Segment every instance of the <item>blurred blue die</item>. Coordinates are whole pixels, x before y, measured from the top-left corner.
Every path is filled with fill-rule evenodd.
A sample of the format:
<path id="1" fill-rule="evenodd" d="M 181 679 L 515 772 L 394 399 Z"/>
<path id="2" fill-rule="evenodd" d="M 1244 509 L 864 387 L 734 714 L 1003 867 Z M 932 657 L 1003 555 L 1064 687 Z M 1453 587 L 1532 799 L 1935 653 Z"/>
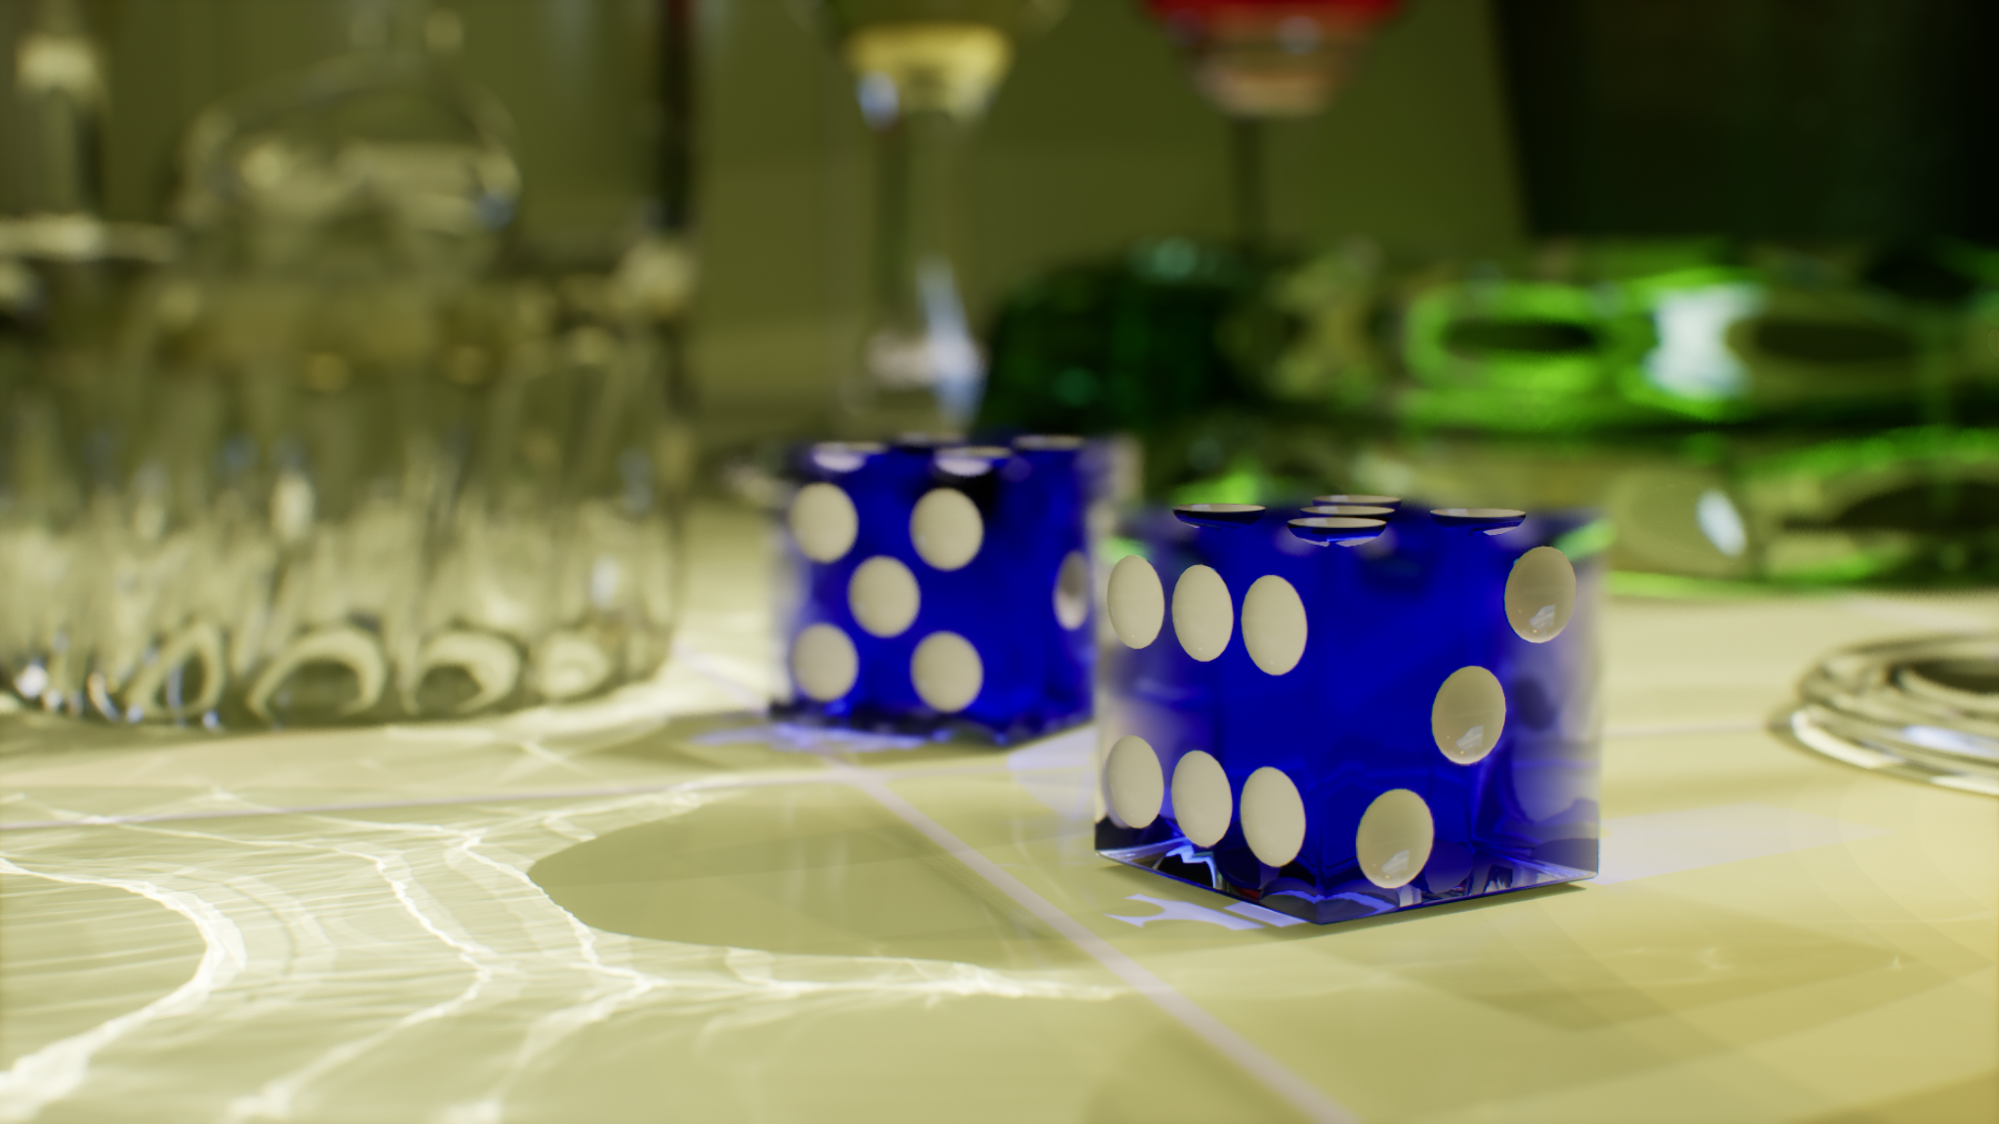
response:
<path id="1" fill-rule="evenodd" d="M 795 468 L 802 481 L 786 512 L 786 572 L 780 618 L 791 690 L 773 714 L 796 721 L 942 737 L 960 734 L 1007 743 L 1085 721 L 1090 717 L 1095 656 L 1087 519 L 1091 448 L 1075 437 L 1026 436 L 1007 446 L 940 445 L 914 440 L 896 444 L 822 443 L 801 451 Z"/>
<path id="2" fill-rule="evenodd" d="M 1393 496 L 1327 496 L 1298 512 L 1225 504 L 1192 505 L 1141 517 L 1109 575 L 1101 729 L 1103 802 L 1095 839 L 1102 855 L 1321 924 L 1585 878 L 1597 873 L 1599 725 L 1593 607 L 1603 526 L 1582 514 L 1535 515 L 1497 509 L 1408 510 Z"/>

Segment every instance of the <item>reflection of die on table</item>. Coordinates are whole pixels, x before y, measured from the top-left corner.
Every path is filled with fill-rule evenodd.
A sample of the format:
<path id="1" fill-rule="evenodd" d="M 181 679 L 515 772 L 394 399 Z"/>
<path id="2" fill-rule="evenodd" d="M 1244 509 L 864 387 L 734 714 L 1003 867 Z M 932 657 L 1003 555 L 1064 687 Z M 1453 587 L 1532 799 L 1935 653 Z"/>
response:
<path id="1" fill-rule="evenodd" d="M 1028 436 L 1008 446 L 941 446 L 925 443 L 821 443 L 801 452 L 795 470 L 803 480 L 787 510 L 787 607 L 779 613 L 792 693 L 772 709 L 780 717 L 867 729 L 938 735 L 965 732 L 1004 742 L 1088 720 L 1095 660 L 1086 525 L 1094 452 L 1077 438 Z"/>
<path id="2" fill-rule="evenodd" d="M 1583 517 L 1487 509 L 1404 510 L 1397 498 L 1338 496 L 1293 513 L 1246 505 L 1191 505 L 1145 517 L 1109 576 L 1101 730 L 1104 808 L 1097 827 L 1097 849 L 1107 856 L 1313 921 L 1327 922 L 1590 877 L 1597 871 L 1597 724 L 1591 552 L 1602 528 Z"/>

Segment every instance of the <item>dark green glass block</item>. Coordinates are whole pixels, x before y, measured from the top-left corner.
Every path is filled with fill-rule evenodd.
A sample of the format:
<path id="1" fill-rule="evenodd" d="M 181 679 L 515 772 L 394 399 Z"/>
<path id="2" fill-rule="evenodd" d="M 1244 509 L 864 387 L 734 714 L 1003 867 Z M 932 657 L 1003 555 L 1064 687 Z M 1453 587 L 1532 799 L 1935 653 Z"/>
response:
<path id="1" fill-rule="evenodd" d="M 982 427 L 1053 432 L 1157 431 L 1212 408 L 1251 404 L 1259 398 L 1252 375 L 1257 360 L 1281 350 L 1290 332 L 1281 312 L 1254 299 L 1260 269 L 1231 253 L 1178 239 L 1141 246 L 1120 260 L 1067 267 L 1031 281 L 1006 300 L 992 333 L 992 361 L 979 420 Z"/>

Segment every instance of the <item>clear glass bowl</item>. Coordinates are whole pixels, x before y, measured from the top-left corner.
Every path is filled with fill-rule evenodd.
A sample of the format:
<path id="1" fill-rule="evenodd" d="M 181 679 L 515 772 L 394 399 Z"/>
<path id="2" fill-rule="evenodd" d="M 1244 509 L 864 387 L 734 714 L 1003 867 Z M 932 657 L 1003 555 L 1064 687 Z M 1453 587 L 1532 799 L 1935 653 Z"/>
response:
<path id="1" fill-rule="evenodd" d="M 64 332 L 63 317 L 16 300 L 0 314 L 0 669 L 14 706 L 123 723 L 166 722 L 221 727 L 317 725 L 460 716 L 589 696 L 649 675 L 664 660 L 676 609 L 675 452 L 665 349 L 643 285 L 622 273 L 575 271 L 547 280 L 498 267 L 520 185 L 504 109 L 409 44 L 337 58 L 216 103 L 191 125 L 180 204 L 185 249 L 176 265 L 151 273 L 92 331 Z M 53 294 L 78 291 L 103 262 L 34 263 Z"/>
<path id="2" fill-rule="evenodd" d="M 162 721 L 227 726 L 305 725 L 464 715 L 586 696 L 650 674 L 664 658 L 676 609 L 677 545 L 660 460 L 668 408 L 655 344 L 645 329 L 592 321 L 535 280 L 495 281 L 430 298 L 390 286 L 291 288 L 267 281 L 220 285 L 169 275 L 138 299 L 138 356 L 65 364 L 45 355 L 1 394 L 9 462 L 0 483 L 0 671 L 20 705 L 120 722 Z"/>
<path id="3" fill-rule="evenodd" d="M 1791 738 L 1810 750 L 1859 767 L 1962 790 L 1999 796 L 1999 636 L 1944 635 L 1872 644 L 1834 651 L 1808 671 L 1800 683 L 1800 703 L 1783 720 Z"/>

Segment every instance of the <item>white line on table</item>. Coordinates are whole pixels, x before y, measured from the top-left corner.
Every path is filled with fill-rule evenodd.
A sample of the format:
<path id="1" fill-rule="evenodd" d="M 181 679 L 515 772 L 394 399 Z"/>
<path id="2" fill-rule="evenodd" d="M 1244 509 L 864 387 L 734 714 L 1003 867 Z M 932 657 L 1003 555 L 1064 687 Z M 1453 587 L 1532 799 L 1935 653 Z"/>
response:
<path id="1" fill-rule="evenodd" d="M 833 771 L 872 798 L 1091 956 L 1166 1013 L 1316 1122 L 1353 1122 L 1357 1117 L 1111 944 L 1062 911 L 983 854 L 976 851 L 892 789 L 883 772 L 865 770 L 842 763 L 833 765 Z"/>
<path id="2" fill-rule="evenodd" d="M 204 952 L 192 976 L 171 992 L 143 1006 L 15 1059 L 0 1075 L 0 1111 L 7 1120 L 24 1121 L 36 1116 L 44 1106 L 71 1093 L 87 1080 L 93 1057 L 111 1044 L 156 1021 L 192 1013 L 202 1007 L 213 993 L 225 988 L 248 964 L 241 930 L 218 908 L 187 891 L 173 891 L 143 879 L 92 878 L 24 868 L 0 857 L 0 872 L 77 886 L 117 888 L 151 900 L 183 917 L 194 926 L 204 942 Z"/>

